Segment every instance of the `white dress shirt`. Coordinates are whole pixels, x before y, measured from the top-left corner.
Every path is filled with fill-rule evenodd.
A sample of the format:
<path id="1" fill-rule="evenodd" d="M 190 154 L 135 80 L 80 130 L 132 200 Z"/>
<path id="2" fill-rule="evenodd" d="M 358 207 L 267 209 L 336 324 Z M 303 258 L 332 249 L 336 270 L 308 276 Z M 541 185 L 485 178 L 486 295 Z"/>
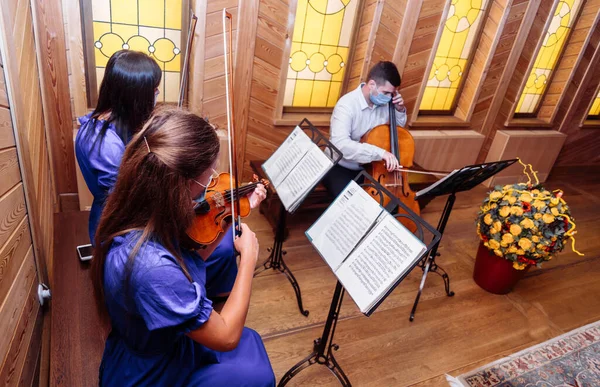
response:
<path id="1" fill-rule="evenodd" d="M 373 145 L 359 142 L 363 135 L 376 126 L 389 123 L 389 109 L 388 105 L 369 107 L 361 89 L 364 84 L 363 82 L 358 88 L 342 96 L 336 104 L 331 117 L 330 140 L 343 154 L 343 158 L 338 164 L 353 171 L 361 169 L 360 165 L 381 160 L 386 150 Z M 402 112 L 396 111 L 396 125 L 405 126 L 407 119 L 406 111 Z"/>

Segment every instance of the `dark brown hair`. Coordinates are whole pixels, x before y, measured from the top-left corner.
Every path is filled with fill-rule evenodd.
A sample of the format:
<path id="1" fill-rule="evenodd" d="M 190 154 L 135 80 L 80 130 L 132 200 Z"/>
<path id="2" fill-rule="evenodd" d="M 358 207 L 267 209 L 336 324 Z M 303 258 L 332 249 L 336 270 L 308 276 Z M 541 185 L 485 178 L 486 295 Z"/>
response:
<path id="1" fill-rule="evenodd" d="M 396 66 L 393 62 L 385 61 L 380 61 L 371 68 L 368 75 L 367 80 L 368 81 L 372 79 L 379 85 L 383 85 L 387 80 L 395 87 L 399 87 L 401 83 L 401 79 L 400 75 Z"/>
<path id="2" fill-rule="evenodd" d="M 163 109 L 154 113 L 140 132 L 133 137 L 125 151 L 114 190 L 109 196 L 101 217 L 96 234 L 91 273 L 96 301 L 101 316 L 106 323 L 107 317 L 104 292 L 104 268 L 107 254 L 114 238 L 132 231 L 138 231 L 141 235 L 130 255 L 127 264 L 128 278 L 131 271 L 136 255 L 143 244 L 150 239 L 159 243 L 175 256 L 186 276 L 190 278 L 181 256 L 180 246 L 194 217 L 193 204 L 189 182 L 211 167 L 219 153 L 219 140 L 213 127 L 197 115 L 178 109 Z"/>

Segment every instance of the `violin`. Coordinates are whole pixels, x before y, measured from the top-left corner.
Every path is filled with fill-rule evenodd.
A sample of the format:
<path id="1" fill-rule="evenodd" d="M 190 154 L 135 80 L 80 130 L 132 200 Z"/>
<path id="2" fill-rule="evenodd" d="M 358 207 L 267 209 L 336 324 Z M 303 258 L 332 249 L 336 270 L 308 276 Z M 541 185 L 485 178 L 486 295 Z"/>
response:
<path id="1" fill-rule="evenodd" d="M 248 195 L 253 192 L 258 184 L 268 185 L 268 181 L 264 180 L 259 182 L 256 177 L 254 183 L 239 187 L 238 170 L 236 152 L 234 125 L 233 86 L 232 39 L 232 15 L 223 9 L 222 17 L 223 27 L 223 40 L 224 50 L 227 129 L 229 144 L 229 173 L 222 173 L 208 185 L 206 196 L 195 204 L 194 209 L 196 217 L 187 231 L 188 236 L 198 244 L 207 245 L 216 241 L 221 233 L 225 232 L 230 221 L 234 230 L 233 239 L 241 234 L 241 217 L 247 216 L 251 210 Z M 227 21 L 229 19 L 229 35 L 227 40 Z"/>
<path id="2" fill-rule="evenodd" d="M 196 215 L 191 226 L 188 230 L 188 236 L 195 242 L 202 245 L 208 245 L 216 241 L 221 233 L 225 232 L 232 218 L 231 203 L 235 201 L 239 202 L 239 217 L 245 217 L 250 214 L 251 208 L 248 195 L 252 193 L 258 184 L 262 184 L 266 187 L 270 183 L 264 179 L 259 181 L 258 176 L 254 175 L 253 182 L 244 186 L 240 187 L 233 191 L 229 190 L 231 174 L 224 172 L 219 174 L 218 178 L 212 180 L 208 187 L 204 198 L 195 202 L 194 210 Z"/>
<path id="3" fill-rule="evenodd" d="M 362 137 L 361 142 L 371 144 L 386 150 L 395 155 L 403 168 L 410 168 L 413 164 L 415 149 L 414 139 L 408 130 L 400 126 L 396 126 L 395 107 L 390 100 L 389 107 L 389 112 L 390 120 L 389 124 L 378 125 L 368 132 Z M 408 170 L 388 171 L 383 160 L 373 162 L 365 167 L 366 172 L 372 176 L 383 186 L 388 190 L 415 213 L 420 216 L 420 208 L 415 196 L 415 192 L 410 189 L 408 182 Z M 404 217 L 398 218 L 402 224 L 413 233 L 417 230 L 416 224 L 408 218 Z M 379 196 L 375 190 L 371 187 L 366 187 L 365 190 L 379 202 Z M 389 203 L 390 199 L 384 195 L 384 207 Z M 398 208 L 398 213 L 407 213 L 402 208 Z"/>

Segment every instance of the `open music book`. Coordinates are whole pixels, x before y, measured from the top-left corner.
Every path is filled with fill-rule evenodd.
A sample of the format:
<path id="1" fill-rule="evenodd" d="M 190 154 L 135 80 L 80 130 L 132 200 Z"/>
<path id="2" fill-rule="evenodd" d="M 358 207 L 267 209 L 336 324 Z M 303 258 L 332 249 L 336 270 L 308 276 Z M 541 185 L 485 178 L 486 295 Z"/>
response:
<path id="1" fill-rule="evenodd" d="M 281 201 L 288 212 L 293 212 L 321 179 L 334 165 L 333 161 L 320 149 L 300 127 L 297 126 L 282 144 L 262 166 L 270 181 L 277 192 Z"/>
<path id="2" fill-rule="evenodd" d="M 352 180 L 320 218 L 306 231 L 306 235 L 326 262 L 363 313 L 368 313 L 388 292 L 422 255 L 428 249 L 423 243 L 382 207 L 361 187 Z"/>

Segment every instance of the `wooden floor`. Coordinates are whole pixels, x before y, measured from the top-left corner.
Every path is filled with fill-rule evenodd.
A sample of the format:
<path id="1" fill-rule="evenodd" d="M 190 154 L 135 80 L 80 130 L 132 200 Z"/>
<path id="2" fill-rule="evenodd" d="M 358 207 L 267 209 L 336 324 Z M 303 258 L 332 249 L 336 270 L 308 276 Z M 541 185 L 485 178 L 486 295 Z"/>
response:
<path id="1" fill-rule="evenodd" d="M 479 288 L 471 278 L 478 241 L 473 220 L 487 188 L 480 187 L 459 195 L 442 242 L 438 262 L 450 275 L 454 298 L 446 297 L 440 276 L 429 275 L 414 323 L 408 319 L 421 276 L 420 269 L 414 270 L 370 318 L 362 316 L 349 297 L 345 297 L 335 341 L 340 347 L 335 357 L 355 386 L 447 386 L 443 374 L 457 375 L 594 321 L 600 320 L 600 245 L 600 170 L 569 170 L 552 175 L 545 187 L 563 189 L 578 226 L 577 247 L 586 257 L 579 257 L 567 249 L 542 269 L 532 269 L 511 294 L 503 296 L 492 295 Z M 255 279 L 247 325 L 262 335 L 278 380 L 293 365 L 311 352 L 313 340 L 321 334 L 335 284 L 334 276 L 304 237 L 304 232 L 319 214 L 309 213 L 290 218 L 290 236 L 284 245 L 287 252 L 285 259 L 301 286 L 305 307 L 311 312 L 307 318 L 298 312 L 293 290 L 285 277 L 269 270 Z M 51 384 L 65 386 L 92 386 L 97 384 L 97 371 L 103 348 L 92 297 L 88 266 L 78 262 L 74 246 L 87 240 L 87 215 L 83 213 L 62 213 L 56 219 L 55 283 L 53 292 Z M 289 385 L 304 386 L 324 385 L 333 386 L 339 385 L 325 367 L 314 365 L 295 377 Z M 264 260 L 273 240 L 273 234 L 265 219 L 254 213 L 247 222 L 258 235 Z M 423 217 L 435 226 L 446 200 L 437 198 L 425 209 Z"/>

